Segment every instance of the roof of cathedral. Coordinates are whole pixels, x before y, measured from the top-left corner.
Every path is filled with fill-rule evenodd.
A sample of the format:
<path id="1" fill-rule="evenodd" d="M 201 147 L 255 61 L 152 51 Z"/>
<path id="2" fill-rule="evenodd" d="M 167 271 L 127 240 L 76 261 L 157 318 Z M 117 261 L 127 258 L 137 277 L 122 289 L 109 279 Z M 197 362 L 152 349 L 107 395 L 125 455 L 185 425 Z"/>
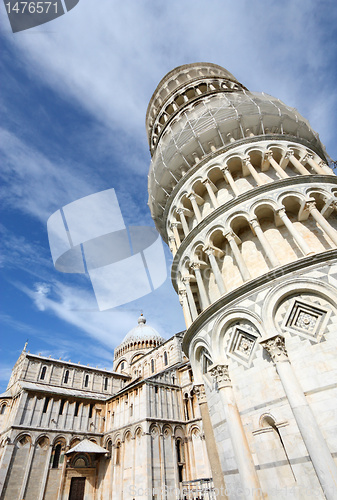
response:
<path id="1" fill-rule="evenodd" d="M 72 448 L 67 452 L 65 453 L 68 454 L 77 452 L 88 453 L 98 453 L 103 454 L 108 453 L 108 450 L 87 439 L 83 439 L 82 441 Z"/>
<path id="2" fill-rule="evenodd" d="M 138 320 L 138 325 L 130 330 L 127 334 L 123 340 L 121 345 L 124 344 L 128 344 L 131 342 L 149 340 L 154 340 L 160 343 L 165 342 L 165 339 L 153 328 L 147 325 L 146 324 L 146 320 L 142 313 Z"/>

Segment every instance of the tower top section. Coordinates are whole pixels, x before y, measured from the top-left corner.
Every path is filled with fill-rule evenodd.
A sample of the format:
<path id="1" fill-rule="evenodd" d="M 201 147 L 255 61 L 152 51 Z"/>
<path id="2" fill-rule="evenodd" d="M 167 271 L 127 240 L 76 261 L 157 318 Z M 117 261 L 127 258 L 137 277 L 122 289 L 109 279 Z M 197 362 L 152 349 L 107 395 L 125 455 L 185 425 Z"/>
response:
<path id="1" fill-rule="evenodd" d="M 231 91 L 245 88 L 231 73 L 221 66 L 211 63 L 200 62 L 190 64 L 182 65 L 172 70 L 161 80 L 153 94 L 147 109 L 146 120 L 146 127 L 151 153 L 156 144 L 156 136 L 159 134 L 154 129 L 157 121 L 162 125 L 168 122 L 170 118 L 186 104 L 191 102 L 194 98 L 204 94 L 210 94 L 219 91 Z"/>

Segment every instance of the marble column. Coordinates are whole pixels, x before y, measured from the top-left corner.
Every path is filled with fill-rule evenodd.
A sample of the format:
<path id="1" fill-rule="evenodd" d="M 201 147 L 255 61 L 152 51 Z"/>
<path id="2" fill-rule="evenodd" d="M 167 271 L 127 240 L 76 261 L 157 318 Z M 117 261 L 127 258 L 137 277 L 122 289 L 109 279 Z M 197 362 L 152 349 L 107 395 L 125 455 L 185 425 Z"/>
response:
<path id="1" fill-rule="evenodd" d="M 205 247 L 204 250 L 205 252 L 208 256 L 210 263 L 215 279 L 217 285 L 220 293 L 220 295 L 224 295 L 226 293 L 226 289 L 224 283 L 223 277 L 219 268 L 219 266 L 215 256 L 215 251 L 213 248 L 209 247 Z"/>
<path id="2" fill-rule="evenodd" d="M 292 164 L 297 170 L 300 174 L 305 175 L 310 175 L 310 173 L 295 156 L 293 151 L 292 152 L 291 150 L 286 153 L 289 154 L 289 159 Z"/>
<path id="3" fill-rule="evenodd" d="M 228 500 L 228 496 L 226 494 L 226 486 L 219 456 L 213 428 L 208 408 L 204 385 L 200 384 L 201 385 L 195 385 L 193 389 L 196 395 L 200 410 L 203 426 L 207 451 L 211 469 L 214 486 L 219 492 L 217 499 Z"/>
<path id="4" fill-rule="evenodd" d="M 289 177 L 285 172 L 283 169 L 276 161 L 273 157 L 273 152 L 271 151 L 267 151 L 265 154 L 265 159 L 267 159 L 274 170 L 278 173 L 281 178 L 287 178 Z"/>
<path id="5" fill-rule="evenodd" d="M 170 238 L 169 236 L 169 246 L 170 250 L 173 255 L 174 257 L 177 251 L 177 248 L 175 239 L 172 235 Z"/>
<path id="6" fill-rule="evenodd" d="M 179 300 L 182 307 L 186 325 L 187 329 L 192 323 L 192 319 L 191 314 L 189 309 L 189 305 L 187 299 L 187 294 L 186 290 L 180 288 L 179 293 Z"/>
<path id="7" fill-rule="evenodd" d="M 326 175 L 326 173 L 324 169 L 314 160 L 314 156 L 312 154 L 308 153 L 307 154 L 304 158 L 304 162 L 305 160 L 313 169 L 316 173 L 322 175 Z"/>
<path id="8" fill-rule="evenodd" d="M 280 263 L 273 250 L 271 246 L 266 238 L 257 218 L 252 218 L 249 222 L 251 227 L 256 235 L 259 241 L 266 256 L 272 267 L 276 267 L 280 265 Z"/>
<path id="9" fill-rule="evenodd" d="M 198 223 L 200 222 L 202 218 L 198 204 L 196 200 L 196 196 L 193 194 L 191 194 L 187 197 L 190 199 L 194 213 Z"/>
<path id="10" fill-rule="evenodd" d="M 53 444 L 50 444 L 46 455 L 46 459 L 42 477 L 40 492 L 38 499 L 39 500 L 43 500 L 44 498 L 45 491 L 47 480 L 50 464 L 50 460 L 53 448 Z"/>
<path id="11" fill-rule="evenodd" d="M 224 235 L 225 237 L 228 241 L 234 256 L 235 263 L 236 263 L 238 267 L 242 277 L 243 281 L 247 281 L 247 280 L 251 279 L 251 277 L 248 269 L 241 255 L 240 251 L 236 242 L 234 233 L 231 230 Z"/>
<path id="12" fill-rule="evenodd" d="M 172 228 L 176 244 L 177 250 L 181 244 L 181 242 L 178 229 L 178 223 L 172 223 Z"/>
<path id="13" fill-rule="evenodd" d="M 211 182 L 208 178 L 204 180 L 203 179 L 203 184 L 204 184 L 206 188 L 208 193 L 214 209 L 216 209 L 219 205 L 216 197 L 214 192 L 212 188 Z"/>
<path id="14" fill-rule="evenodd" d="M 229 434 L 231 441 L 243 488 L 246 493 L 246 498 L 256 500 L 263 499 L 262 491 L 249 446 L 239 411 L 237 407 L 230 377 L 227 365 L 222 365 L 218 364 L 210 367 L 208 371 L 216 381 L 221 400 L 223 406 Z"/>
<path id="15" fill-rule="evenodd" d="M 248 170 L 256 182 L 258 186 L 263 185 L 264 183 L 260 176 L 250 161 L 250 157 L 249 156 L 245 156 L 247 157 L 242 158 L 242 164 L 247 167 Z"/>
<path id="16" fill-rule="evenodd" d="M 203 280 L 201 273 L 201 264 L 197 262 L 192 262 L 191 267 L 194 271 L 196 279 L 200 297 L 202 310 L 203 310 L 208 307 L 210 303 L 207 295 Z"/>
<path id="17" fill-rule="evenodd" d="M 236 185 L 236 184 L 228 167 L 226 166 L 220 169 L 222 171 L 225 178 L 225 179 L 230 186 L 232 190 L 235 195 L 236 196 L 240 195 L 240 192 Z"/>
<path id="18" fill-rule="evenodd" d="M 9 437 L 7 437 L 5 441 L 6 442 L 4 451 L 3 452 L 0 465 L 0 495 L 1 497 L 2 492 L 8 472 L 9 472 L 9 468 L 14 450 L 15 445 L 11 442 Z"/>
<path id="19" fill-rule="evenodd" d="M 308 245 L 300 234 L 296 229 L 286 214 L 286 212 L 285 208 L 277 209 L 277 213 L 281 219 L 291 235 L 300 248 L 304 255 L 308 255 L 312 253 L 313 253 L 309 246 Z"/>
<path id="20" fill-rule="evenodd" d="M 190 281 L 191 283 L 192 276 L 186 276 L 182 279 L 186 289 L 187 297 L 193 321 L 197 318 L 198 314 L 196 307 L 195 302 L 191 288 Z"/>
<path id="21" fill-rule="evenodd" d="M 321 227 L 322 229 L 332 241 L 336 246 L 337 244 L 337 233 L 335 230 L 329 223 L 316 207 L 316 203 L 313 201 L 310 201 L 306 202 L 306 208 L 307 208 L 309 212 L 315 220 Z"/>
<path id="22" fill-rule="evenodd" d="M 28 457 L 26 465 L 22 483 L 19 495 L 19 499 L 24 499 L 30 472 L 34 455 L 35 451 L 35 446 L 31 443 Z"/>
<path id="23" fill-rule="evenodd" d="M 260 343 L 270 356 L 275 365 L 277 371 L 300 432 L 325 495 L 328 500 L 335 500 L 337 489 L 337 468 L 330 451 L 313 414 L 295 374 L 289 359 L 285 344 L 285 340 L 283 336 L 277 333 L 266 339 L 260 340 Z"/>
<path id="24" fill-rule="evenodd" d="M 189 230 L 188 226 L 184 212 L 184 209 L 180 208 L 177 211 L 178 215 L 179 214 L 183 229 L 183 230 L 185 237 L 189 234 Z"/>

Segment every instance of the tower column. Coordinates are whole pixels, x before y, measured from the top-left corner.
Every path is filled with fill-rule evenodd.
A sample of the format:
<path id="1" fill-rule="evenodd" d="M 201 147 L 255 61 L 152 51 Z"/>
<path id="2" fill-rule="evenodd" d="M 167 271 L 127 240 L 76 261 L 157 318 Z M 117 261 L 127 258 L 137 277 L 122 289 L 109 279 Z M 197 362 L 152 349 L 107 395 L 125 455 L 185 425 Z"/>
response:
<path id="1" fill-rule="evenodd" d="M 297 169 L 300 174 L 305 175 L 310 175 L 310 173 L 295 156 L 293 151 L 291 150 L 287 152 L 289 154 L 289 158 L 294 167 Z"/>
<path id="2" fill-rule="evenodd" d="M 53 449 L 53 445 L 51 443 L 48 448 L 48 450 L 47 454 L 44 468 L 43 473 L 41 485 L 40 492 L 38 499 L 39 500 L 43 500 L 44 497 L 47 480 L 49 470 L 50 460 L 51 454 Z"/>
<path id="3" fill-rule="evenodd" d="M 252 176 L 256 182 L 258 186 L 263 185 L 264 183 L 260 176 L 250 161 L 250 157 L 248 156 L 241 159 L 244 166 L 246 166 Z"/>
<path id="4" fill-rule="evenodd" d="M 217 499 L 228 500 L 228 496 L 226 494 L 226 486 L 218 452 L 212 424 L 210 417 L 206 396 L 204 385 L 200 384 L 201 385 L 195 385 L 193 389 L 197 397 L 203 424 L 206 446 L 211 469 L 214 486 L 219 492 Z"/>
<path id="5" fill-rule="evenodd" d="M 308 153 L 304 158 L 305 161 L 314 169 L 317 174 L 321 174 L 325 175 L 326 173 L 324 169 L 314 160 L 314 156 L 312 154 Z"/>
<path id="6" fill-rule="evenodd" d="M 187 295 L 188 302 L 190 307 L 190 311 L 192 316 L 193 321 L 197 318 L 198 314 L 195 303 L 193 295 L 190 284 L 190 282 L 192 278 L 191 276 L 186 276 L 183 278 L 183 282 L 185 286 Z"/>
<path id="7" fill-rule="evenodd" d="M 192 319 L 187 299 L 187 295 L 186 290 L 182 289 L 179 289 L 179 300 L 182 307 L 185 320 L 185 322 L 188 329 L 191 324 L 192 324 Z"/>
<path id="8" fill-rule="evenodd" d="M 216 209 L 219 205 L 214 192 L 212 188 L 210 180 L 208 178 L 203 181 L 203 183 L 206 188 L 212 203 L 214 209 Z"/>
<path id="9" fill-rule="evenodd" d="M 291 235 L 302 251 L 304 255 L 308 255 L 313 252 L 312 251 L 303 238 L 295 228 L 293 224 L 290 220 L 286 214 L 286 212 L 285 208 L 277 209 L 277 213 L 281 219 Z"/>
<path id="10" fill-rule="evenodd" d="M 237 187 L 230 171 L 228 167 L 226 166 L 220 169 L 222 171 L 225 178 L 225 179 L 230 186 L 235 195 L 236 196 L 240 195 L 240 192 Z"/>
<path id="11" fill-rule="evenodd" d="M 191 194 L 187 197 L 190 199 L 194 213 L 198 223 L 200 222 L 202 218 L 198 204 L 196 200 L 196 196 L 193 194 Z"/>
<path id="12" fill-rule="evenodd" d="M 242 277 L 243 281 L 247 281 L 247 280 L 251 279 L 251 277 L 248 269 L 242 257 L 239 249 L 237 244 L 235 240 L 234 234 L 232 231 L 228 232 L 224 235 L 225 237 L 228 241 L 234 256 L 235 261 L 238 267 Z"/>
<path id="13" fill-rule="evenodd" d="M 273 152 L 269 150 L 268 150 L 265 155 L 265 159 L 267 159 L 268 160 L 270 164 L 279 175 L 282 178 L 287 178 L 289 177 L 282 168 L 275 160 L 273 157 Z"/>
<path id="14" fill-rule="evenodd" d="M 273 250 L 265 236 L 263 231 L 259 223 L 257 218 L 252 218 L 249 222 L 253 231 L 256 235 L 264 251 L 266 256 L 270 263 L 272 267 L 276 267 L 280 265 L 280 263 L 275 254 Z"/>
<path id="15" fill-rule="evenodd" d="M 202 309 L 204 309 L 209 306 L 209 301 L 201 274 L 201 269 L 200 271 L 201 264 L 197 262 L 192 262 L 191 266 L 194 271 L 200 296 Z"/>
<path id="16" fill-rule="evenodd" d="M 179 214 L 183 229 L 185 237 L 189 234 L 189 230 L 188 226 L 184 212 L 185 211 L 181 208 L 180 207 L 177 211 L 178 215 Z"/>
<path id="17" fill-rule="evenodd" d="M 223 405 L 229 433 L 242 484 L 243 488 L 248 492 L 247 499 L 262 500 L 263 497 L 261 488 L 247 439 L 243 426 L 239 411 L 237 407 L 228 370 L 228 365 L 212 365 L 208 370 L 217 384 L 221 400 Z"/>
<path id="18" fill-rule="evenodd" d="M 267 351 L 275 365 L 286 395 L 304 442 L 325 495 L 328 500 L 334 500 L 336 497 L 337 485 L 337 468 L 330 451 L 326 443 L 301 387 L 296 377 L 289 359 L 285 344 L 285 340 L 282 335 L 276 334 L 271 337 L 260 341 L 261 345 Z"/>
<path id="19" fill-rule="evenodd" d="M 215 251 L 214 249 L 210 247 L 206 247 L 204 250 L 205 252 L 208 256 L 212 270 L 214 274 L 216 283 L 218 287 L 220 294 L 220 295 L 224 295 L 226 293 L 226 289 L 224 283 L 224 281 L 217 262 L 215 255 L 214 256 Z"/>
<path id="20" fill-rule="evenodd" d="M 172 228 L 176 244 L 177 250 L 181 244 L 181 242 L 178 230 L 178 223 L 172 223 Z"/>
<path id="21" fill-rule="evenodd" d="M 329 223 L 316 207 L 316 203 L 314 201 L 310 201 L 306 203 L 306 207 L 315 220 L 321 227 L 328 237 L 332 240 L 335 245 L 337 245 L 337 233 L 335 230 Z"/>

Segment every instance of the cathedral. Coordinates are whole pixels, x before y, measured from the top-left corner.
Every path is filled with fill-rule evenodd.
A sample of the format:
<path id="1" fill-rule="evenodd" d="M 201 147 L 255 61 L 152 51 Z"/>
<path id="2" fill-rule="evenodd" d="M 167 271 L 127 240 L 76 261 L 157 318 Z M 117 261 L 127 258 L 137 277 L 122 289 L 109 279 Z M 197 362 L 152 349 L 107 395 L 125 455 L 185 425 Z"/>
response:
<path id="1" fill-rule="evenodd" d="M 304 499 L 337 499 L 337 179 L 329 166 L 326 150 L 306 119 L 278 99 L 263 93 L 251 92 L 224 68 L 207 62 L 179 66 L 163 77 L 150 100 L 146 117 L 146 129 L 152 157 L 148 181 L 149 205 L 156 228 L 173 253 L 171 277 L 185 316 L 186 329 L 165 340 L 142 317 L 115 350 L 112 372 L 32 354 L 25 347 L 14 367 L 6 392 L 0 396 L 0 500 L 133 500 Z"/>

